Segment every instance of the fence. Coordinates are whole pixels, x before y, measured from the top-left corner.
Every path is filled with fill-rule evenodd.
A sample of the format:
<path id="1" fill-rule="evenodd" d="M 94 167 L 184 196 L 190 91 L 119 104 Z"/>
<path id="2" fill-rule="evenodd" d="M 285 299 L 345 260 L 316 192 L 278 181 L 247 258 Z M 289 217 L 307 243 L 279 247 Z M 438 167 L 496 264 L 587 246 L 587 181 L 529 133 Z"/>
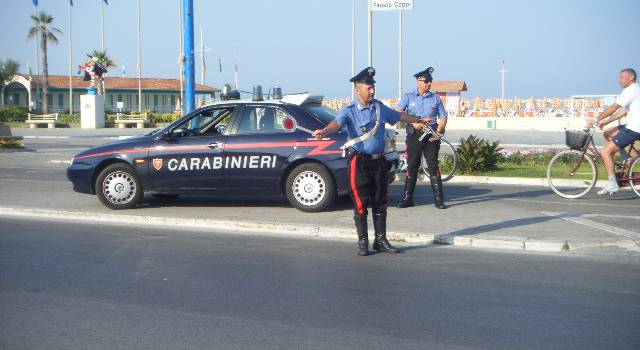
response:
<path id="1" fill-rule="evenodd" d="M 615 100 L 616 95 L 594 95 L 580 96 L 576 95 L 569 99 L 551 98 L 545 98 L 537 99 L 532 97 L 525 99 L 516 98 L 510 99 L 502 99 L 490 98 L 484 99 L 477 97 L 471 100 L 462 98 L 460 100 L 459 109 L 448 109 L 449 117 L 489 117 L 493 118 L 512 117 L 569 117 L 590 118 L 601 112 Z M 348 98 L 340 99 L 324 99 L 324 105 L 338 110 L 353 100 Z M 398 99 L 380 99 L 384 103 L 393 108 L 397 105 Z"/>

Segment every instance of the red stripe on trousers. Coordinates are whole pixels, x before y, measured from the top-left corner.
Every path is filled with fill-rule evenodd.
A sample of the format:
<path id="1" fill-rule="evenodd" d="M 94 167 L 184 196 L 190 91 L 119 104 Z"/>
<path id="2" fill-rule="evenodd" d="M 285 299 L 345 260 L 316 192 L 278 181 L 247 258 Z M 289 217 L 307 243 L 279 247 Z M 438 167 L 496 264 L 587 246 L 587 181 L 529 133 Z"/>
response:
<path id="1" fill-rule="evenodd" d="M 351 179 L 351 187 L 355 200 L 357 208 L 357 210 L 360 215 L 364 215 L 365 212 L 359 195 L 357 190 L 356 179 L 356 173 L 357 169 L 356 162 L 358 156 L 354 156 L 351 161 L 351 165 L 350 167 L 351 175 L 350 173 Z"/>

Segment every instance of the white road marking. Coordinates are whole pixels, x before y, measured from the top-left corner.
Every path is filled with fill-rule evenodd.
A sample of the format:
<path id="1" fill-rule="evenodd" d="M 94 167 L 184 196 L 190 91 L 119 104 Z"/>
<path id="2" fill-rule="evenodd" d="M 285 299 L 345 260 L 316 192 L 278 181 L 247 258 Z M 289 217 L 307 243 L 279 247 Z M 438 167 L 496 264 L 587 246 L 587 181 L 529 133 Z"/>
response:
<path id="1" fill-rule="evenodd" d="M 71 163 L 71 161 L 69 160 L 49 160 L 48 163 L 59 164 L 66 164 L 70 165 Z"/>
<path id="2" fill-rule="evenodd" d="M 573 213 L 553 212 L 542 211 L 543 214 L 561 219 L 562 220 L 567 221 L 586 226 L 597 229 L 614 234 L 630 238 L 634 240 L 640 240 L 640 233 L 609 225 L 597 222 L 592 220 L 586 219 L 584 214 Z M 595 213 L 592 217 L 597 215 Z"/>
<path id="3" fill-rule="evenodd" d="M 568 201 L 564 202 L 558 201 L 541 201 L 531 200 L 512 198 L 501 198 L 496 200 L 514 201 L 534 203 L 549 204 L 558 204 L 573 205 L 596 206 L 616 207 L 629 208 L 638 208 L 638 206 L 630 205 L 613 204 L 603 203 L 592 203 L 578 202 Z"/>
<path id="4" fill-rule="evenodd" d="M 69 136 L 23 136 L 24 139 L 68 139 L 71 137 Z"/>

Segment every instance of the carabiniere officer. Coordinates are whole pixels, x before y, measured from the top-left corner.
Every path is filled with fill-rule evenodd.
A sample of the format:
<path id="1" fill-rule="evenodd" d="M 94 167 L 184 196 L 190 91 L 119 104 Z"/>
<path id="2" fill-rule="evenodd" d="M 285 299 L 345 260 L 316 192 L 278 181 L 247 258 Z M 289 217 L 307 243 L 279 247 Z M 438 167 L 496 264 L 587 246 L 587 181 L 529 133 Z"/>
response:
<path id="1" fill-rule="evenodd" d="M 399 209 L 414 206 L 413 195 L 416 185 L 418 169 L 423 155 L 426 160 L 429 177 L 434 198 L 434 205 L 439 209 L 445 209 L 443 190 L 438 158 L 440 146 L 440 140 L 431 140 L 429 134 L 420 140 L 424 133 L 429 131 L 424 124 L 415 124 L 408 123 L 406 127 L 407 176 L 405 182 L 404 197 L 398 205 Z M 432 80 L 433 67 L 430 67 L 415 74 L 417 89 L 403 95 L 397 107 L 397 111 L 407 111 L 413 115 L 430 119 L 429 123 L 433 130 L 440 134 L 444 134 L 448 115 L 439 96 L 435 93 L 430 91 Z"/>
<path id="2" fill-rule="evenodd" d="M 354 205 L 354 217 L 358 238 L 358 254 L 364 256 L 369 255 L 367 222 L 368 206 L 372 207 L 375 238 L 372 246 L 373 250 L 389 253 L 398 253 L 397 249 L 390 245 L 386 237 L 387 197 L 387 175 L 390 165 L 384 156 L 385 142 L 385 123 L 394 124 L 400 120 L 409 123 L 418 123 L 422 120 L 405 112 L 395 111 L 374 98 L 375 92 L 374 68 L 368 67 L 349 80 L 354 83 L 356 99 L 342 108 L 337 117 L 324 128 L 313 132 L 315 138 L 320 139 L 337 132 L 344 127 L 347 132 L 349 141 L 345 142 L 351 189 L 351 195 Z"/>

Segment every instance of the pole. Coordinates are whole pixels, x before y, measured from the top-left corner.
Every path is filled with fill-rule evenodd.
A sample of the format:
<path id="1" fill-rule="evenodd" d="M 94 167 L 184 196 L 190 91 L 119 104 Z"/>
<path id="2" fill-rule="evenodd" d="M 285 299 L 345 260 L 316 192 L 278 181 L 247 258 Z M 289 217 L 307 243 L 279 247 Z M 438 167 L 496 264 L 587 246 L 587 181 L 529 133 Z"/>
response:
<path id="1" fill-rule="evenodd" d="M 369 3 L 368 14 L 368 66 L 372 67 L 373 66 L 372 55 L 372 13 L 370 5 L 370 1 Z"/>
<path id="2" fill-rule="evenodd" d="M 104 36 L 105 38 L 104 21 L 105 23 L 104 14 L 104 0 L 100 1 L 101 5 L 101 23 L 102 27 L 101 42 L 101 50 L 104 51 L 105 49 L 105 41 Z"/>
<path id="3" fill-rule="evenodd" d="M 352 51 L 352 71 L 351 75 L 355 77 L 355 39 L 355 21 L 356 17 L 355 12 L 355 4 L 356 0 L 352 0 Z M 351 99 L 354 100 L 355 98 L 355 91 L 352 87 L 351 90 Z"/>
<path id="4" fill-rule="evenodd" d="M 505 74 L 507 71 L 505 70 L 504 59 L 502 62 L 502 69 L 499 71 L 497 72 L 501 73 L 501 99 L 504 100 L 505 96 Z"/>
<path id="5" fill-rule="evenodd" d="M 40 67 L 39 50 L 39 38 L 37 34 L 35 37 L 35 53 L 36 59 L 35 63 L 36 73 L 36 77 L 39 77 L 40 72 L 39 65 Z M 37 111 L 37 101 L 39 97 L 40 99 L 40 92 L 38 79 L 36 79 L 35 90 L 35 97 L 33 103 L 33 109 Z M 36 4 L 35 9 L 35 15 L 37 18 L 38 14 L 38 7 Z"/>
<path id="6" fill-rule="evenodd" d="M 201 63 L 201 84 L 205 86 L 205 66 L 204 53 L 203 34 L 202 27 L 200 27 L 200 43 Z"/>
<path id="7" fill-rule="evenodd" d="M 142 98 L 141 79 L 142 75 L 141 52 L 141 0 L 138 0 L 138 7 L 137 30 L 137 67 L 138 89 L 138 111 L 141 115 L 142 111 Z"/>
<path id="8" fill-rule="evenodd" d="M 234 70 L 235 86 L 236 91 L 238 88 L 238 78 L 237 57 L 236 58 L 234 54 Z"/>
<path id="9" fill-rule="evenodd" d="M 195 77 L 194 56 L 194 26 L 193 19 L 194 15 L 193 10 L 193 0 L 183 0 L 184 35 L 185 70 L 185 113 L 189 113 L 195 109 L 195 82 L 194 75 Z"/>
<path id="10" fill-rule="evenodd" d="M 179 0 L 178 0 L 179 14 L 180 17 L 178 35 L 179 33 L 179 65 L 180 87 L 180 114 L 183 115 L 184 97 L 184 63 L 183 40 L 183 22 L 182 7 Z"/>
<path id="11" fill-rule="evenodd" d="M 72 59 L 72 18 L 71 20 L 72 13 L 72 9 L 71 2 L 69 2 L 69 32 L 68 36 L 69 40 L 69 114 L 73 114 L 73 94 L 72 73 L 73 68 Z"/>
<path id="12" fill-rule="evenodd" d="M 402 84 L 403 62 L 402 48 L 403 32 L 403 21 L 402 10 L 398 10 L 399 16 L 399 36 L 398 40 L 399 46 L 398 44 L 399 52 L 399 68 L 398 89 L 398 100 L 399 102 L 402 97 Z"/>

